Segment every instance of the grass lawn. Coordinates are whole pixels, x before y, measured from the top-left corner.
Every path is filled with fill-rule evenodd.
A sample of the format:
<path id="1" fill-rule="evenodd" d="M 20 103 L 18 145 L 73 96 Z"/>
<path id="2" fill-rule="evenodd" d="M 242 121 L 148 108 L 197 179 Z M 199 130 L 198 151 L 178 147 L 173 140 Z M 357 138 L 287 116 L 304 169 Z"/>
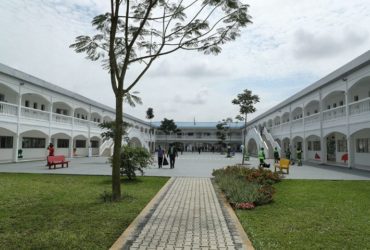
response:
<path id="1" fill-rule="evenodd" d="M 329 181 L 307 180 L 285 180 L 275 185 L 277 191 L 273 203 L 255 208 L 249 211 L 236 211 L 239 219 L 256 249 L 370 249 L 370 181 Z"/>
<path id="2" fill-rule="evenodd" d="M 48 175 L 28 174 L 0 174 L 0 249 L 108 249 L 165 183 L 169 179 L 162 177 L 138 177 L 136 181 L 129 181 L 125 179 L 122 182 L 122 191 L 125 198 L 119 203 L 104 203 L 100 197 L 103 192 L 111 190 L 110 177 L 98 176 Z"/>

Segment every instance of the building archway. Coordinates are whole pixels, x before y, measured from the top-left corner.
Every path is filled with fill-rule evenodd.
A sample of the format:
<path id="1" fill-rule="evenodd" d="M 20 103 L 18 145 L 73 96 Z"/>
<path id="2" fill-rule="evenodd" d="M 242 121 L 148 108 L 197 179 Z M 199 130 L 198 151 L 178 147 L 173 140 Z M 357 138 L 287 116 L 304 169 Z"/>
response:
<path id="1" fill-rule="evenodd" d="M 290 147 L 290 138 L 287 137 L 283 138 L 282 143 L 282 147 L 281 147 L 283 152 L 281 153 L 284 154 L 285 158 L 286 156 L 287 158 L 286 153 L 288 149 L 291 150 Z"/>
<path id="2" fill-rule="evenodd" d="M 350 155 L 351 163 L 357 168 L 362 168 L 360 169 L 370 170 L 369 161 L 370 163 L 370 128 L 363 128 L 353 133 L 350 137 L 350 145 L 352 154 Z"/>
<path id="3" fill-rule="evenodd" d="M 19 137 L 19 148 L 22 149 L 23 159 L 30 160 L 42 159 L 46 159 L 47 154 L 47 150 L 46 150 L 48 143 L 48 139 L 49 139 L 47 134 L 39 130 L 28 130 L 23 132 L 22 132 Z"/>
<path id="4" fill-rule="evenodd" d="M 140 139 L 136 137 L 132 137 L 131 139 L 130 137 L 129 144 L 130 146 L 135 147 L 142 147 L 142 144 L 140 140 L 138 140 Z"/>
<path id="5" fill-rule="evenodd" d="M 311 135 L 307 137 L 306 136 L 305 143 L 306 145 L 304 151 L 307 151 L 305 155 L 307 156 L 307 160 L 314 161 L 321 161 L 323 156 L 322 155 L 321 144 L 321 140 L 319 136 L 315 135 Z"/>
<path id="6" fill-rule="evenodd" d="M 72 152 L 69 150 L 73 148 L 73 142 L 71 136 L 67 134 L 63 133 L 56 133 L 51 136 L 51 142 L 54 144 L 55 152 L 56 155 L 63 155 L 66 157 L 67 157 L 71 156 L 73 152 Z"/>
<path id="7" fill-rule="evenodd" d="M 370 112 L 370 76 L 367 76 L 354 83 L 348 91 L 349 105 L 349 113 L 352 115 L 358 114 L 366 112 Z"/>
<path id="8" fill-rule="evenodd" d="M 343 164 L 347 164 L 348 157 L 347 142 L 347 138 L 345 134 L 338 132 L 332 132 L 325 136 L 326 157 L 326 161 L 330 163 Z"/>
<path id="9" fill-rule="evenodd" d="M 252 156 L 257 157 L 258 153 L 258 147 L 256 141 L 252 138 L 248 140 L 247 147 L 247 151 L 250 156 Z"/>
<path id="10" fill-rule="evenodd" d="M 15 142 L 15 137 L 16 133 L 5 128 L 0 127 L 0 162 L 9 162 L 13 160 L 13 153 Z"/>

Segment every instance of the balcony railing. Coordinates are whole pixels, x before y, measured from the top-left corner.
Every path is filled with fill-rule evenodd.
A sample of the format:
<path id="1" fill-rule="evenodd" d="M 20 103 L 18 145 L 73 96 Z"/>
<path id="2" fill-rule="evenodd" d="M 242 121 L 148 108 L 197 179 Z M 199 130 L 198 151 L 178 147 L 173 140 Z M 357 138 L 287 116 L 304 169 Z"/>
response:
<path id="1" fill-rule="evenodd" d="M 72 124 L 72 118 L 73 117 L 64 115 L 53 113 L 52 116 L 52 121 L 57 123 Z"/>
<path id="2" fill-rule="evenodd" d="M 323 111 L 323 121 L 330 120 L 341 118 L 346 116 L 346 108 L 345 106 L 342 106 L 328 110 Z"/>
<path id="3" fill-rule="evenodd" d="M 361 114 L 370 111 L 370 97 L 359 101 L 355 102 L 349 104 L 349 114 L 352 115 Z"/>
<path id="4" fill-rule="evenodd" d="M 315 123 L 320 121 L 320 114 L 318 113 L 308 116 L 305 116 L 305 124 L 310 124 Z"/>
<path id="5" fill-rule="evenodd" d="M 88 125 L 89 121 L 84 119 L 76 118 L 74 118 L 74 125 L 80 127 L 88 127 Z"/>
<path id="6" fill-rule="evenodd" d="M 4 102 L 0 102 L 0 114 L 8 116 L 17 116 L 18 114 L 18 109 L 17 105 Z"/>
<path id="7" fill-rule="evenodd" d="M 34 109 L 26 107 L 21 107 L 21 116 L 33 119 L 41 120 L 45 121 L 49 121 L 50 113 L 51 112 L 39 110 L 38 109 Z"/>

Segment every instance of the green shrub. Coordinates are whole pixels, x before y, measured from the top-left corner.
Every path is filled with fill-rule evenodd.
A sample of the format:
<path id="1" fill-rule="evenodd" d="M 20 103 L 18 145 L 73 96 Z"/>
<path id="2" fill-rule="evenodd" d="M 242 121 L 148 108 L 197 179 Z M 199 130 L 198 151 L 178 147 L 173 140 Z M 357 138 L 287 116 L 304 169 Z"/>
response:
<path id="1" fill-rule="evenodd" d="M 228 166 L 222 169 L 213 170 L 212 176 L 213 175 L 217 184 L 225 194 L 229 201 L 234 207 L 244 209 L 252 209 L 256 205 L 261 205 L 266 204 L 272 201 L 275 189 L 272 185 L 281 180 L 281 176 L 278 174 L 262 168 L 248 168 L 241 166 Z"/>
<path id="2" fill-rule="evenodd" d="M 153 158 L 149 151 L 144 148 L 138 147 L 133 147 L 126 145 L 124 145 L 121 150 L 121 160 L 120 164 L 121 170 L 121 175 L 126 175 L 130 180 L 136 177 L 136 171 L 137 171 L 141 172 L 142 176 L 144 174 L 144 170 L 143 169 L 147 167 L 151 164 L 153 163 Z"/>

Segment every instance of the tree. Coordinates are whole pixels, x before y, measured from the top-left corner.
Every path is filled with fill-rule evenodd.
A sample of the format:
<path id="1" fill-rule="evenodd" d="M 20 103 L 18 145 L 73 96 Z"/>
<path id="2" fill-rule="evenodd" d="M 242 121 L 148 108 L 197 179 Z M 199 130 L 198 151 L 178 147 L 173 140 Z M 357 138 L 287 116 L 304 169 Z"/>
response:
<path id="1" fill-rule="evenodd" d="M 172 0 L 142 0 L 134 1 L 110 0 L 110 12 L 93 17 L 92 24 L 97 32 L 90 36 L 83 35 L 76 37 L 75 42 L 69 46 L 79 53 L 85 53 L 88 60 L 96 61 L 100 60 L 104 68 L 109 72 L 111 85 L 116 99 L 116 128 L 114 152 L 112 166 L 112 194 L 115 201 L 121 199 L 120 167 L 120 156 L 122 133 L 121 123 L 123 114 L 123 98 L 142 78 L 155 60 L 162 56 L 181 50 L 188 51 L 198 51 L 208 54 L 217 54 L 221 52 L 221 45 L 236 39 L 240 34 L 241 29 L 251 22 L 248 13 L 248 5 L 238 0 L 182 0 L 178 1 Z"/>
<path id="2" fill-rule="evenodd" d="M 98 124 L 98 127 L 105 131 L 101 132 L 101 137 L 103 138 L 103 142 L 104 141 L 115 138 L 115 134 L 116 122 L 114 121 L 105 121 L 103 122 Z M 122 134 L 123 136 L 127 134 L 127 130 L 130 126 L 130 124 L 126 122 L 122 121 Z"/>
<path id="3" fill-rule="evenodd" d="M 254 105 L 260 101 L 260 99 L 258 95 L 253 95 L 251 91 L 247 89 L 245 89 L 242 93 L 237 95 L 237 98 L 233 99 L 232 103 L 236 105 L 239 105 L 240 108 L 239 113 L 242 115 L 238 115 L 237 118 L 238 120 L 243 121 L 244 119 L 243 140 L 243 151 L 242 164 L 244 164 L 244 153 L 246 149 L 245 142 L 246 137 L 247 119 L 247 115 L 256 111 L 256 109 Z"/>
<path id="4" fill-rule="evenodd" d="M 146 112 L 146 117 L 150 122 L 150 128 L 149 132 L 150 138 L 150 142 L 151 146 L 149 147 L 152 147 L 152 137 L 153 129 L 152 131 L 151 121 L 154 117 L 154 115 L 153 108 L 149 107 Z M 151 148 L 150 149 L 151 151 Z"/>
<path id="5" fill-rule="evenodd" d="M 181 130 L 177 128 L 177 126 L 174 121 L 175 120 L 169 119 L 164 118 L 164 119 L 161 123 L 160 127 L 157 129 L 164 133 L 166 137 L 166 145 L 168 145 L 167 138 L 168 135 L 172 133 L 177 133 L 181 131 Z"/>
<path id="6" fill-rule="evenodd" d="M 223 147 L 227 146 L 226 145 L 225 141 L 227 137 L 227 135 L 229 135 L 231 141 L 230 129 L 230 125 L 228 125 L 232 122 L 232 118 L 225 118 L 227 119 L 222 119 L 216 126 L 217 130 L 216 134 L 219 140 L 219 144 Z"/>

